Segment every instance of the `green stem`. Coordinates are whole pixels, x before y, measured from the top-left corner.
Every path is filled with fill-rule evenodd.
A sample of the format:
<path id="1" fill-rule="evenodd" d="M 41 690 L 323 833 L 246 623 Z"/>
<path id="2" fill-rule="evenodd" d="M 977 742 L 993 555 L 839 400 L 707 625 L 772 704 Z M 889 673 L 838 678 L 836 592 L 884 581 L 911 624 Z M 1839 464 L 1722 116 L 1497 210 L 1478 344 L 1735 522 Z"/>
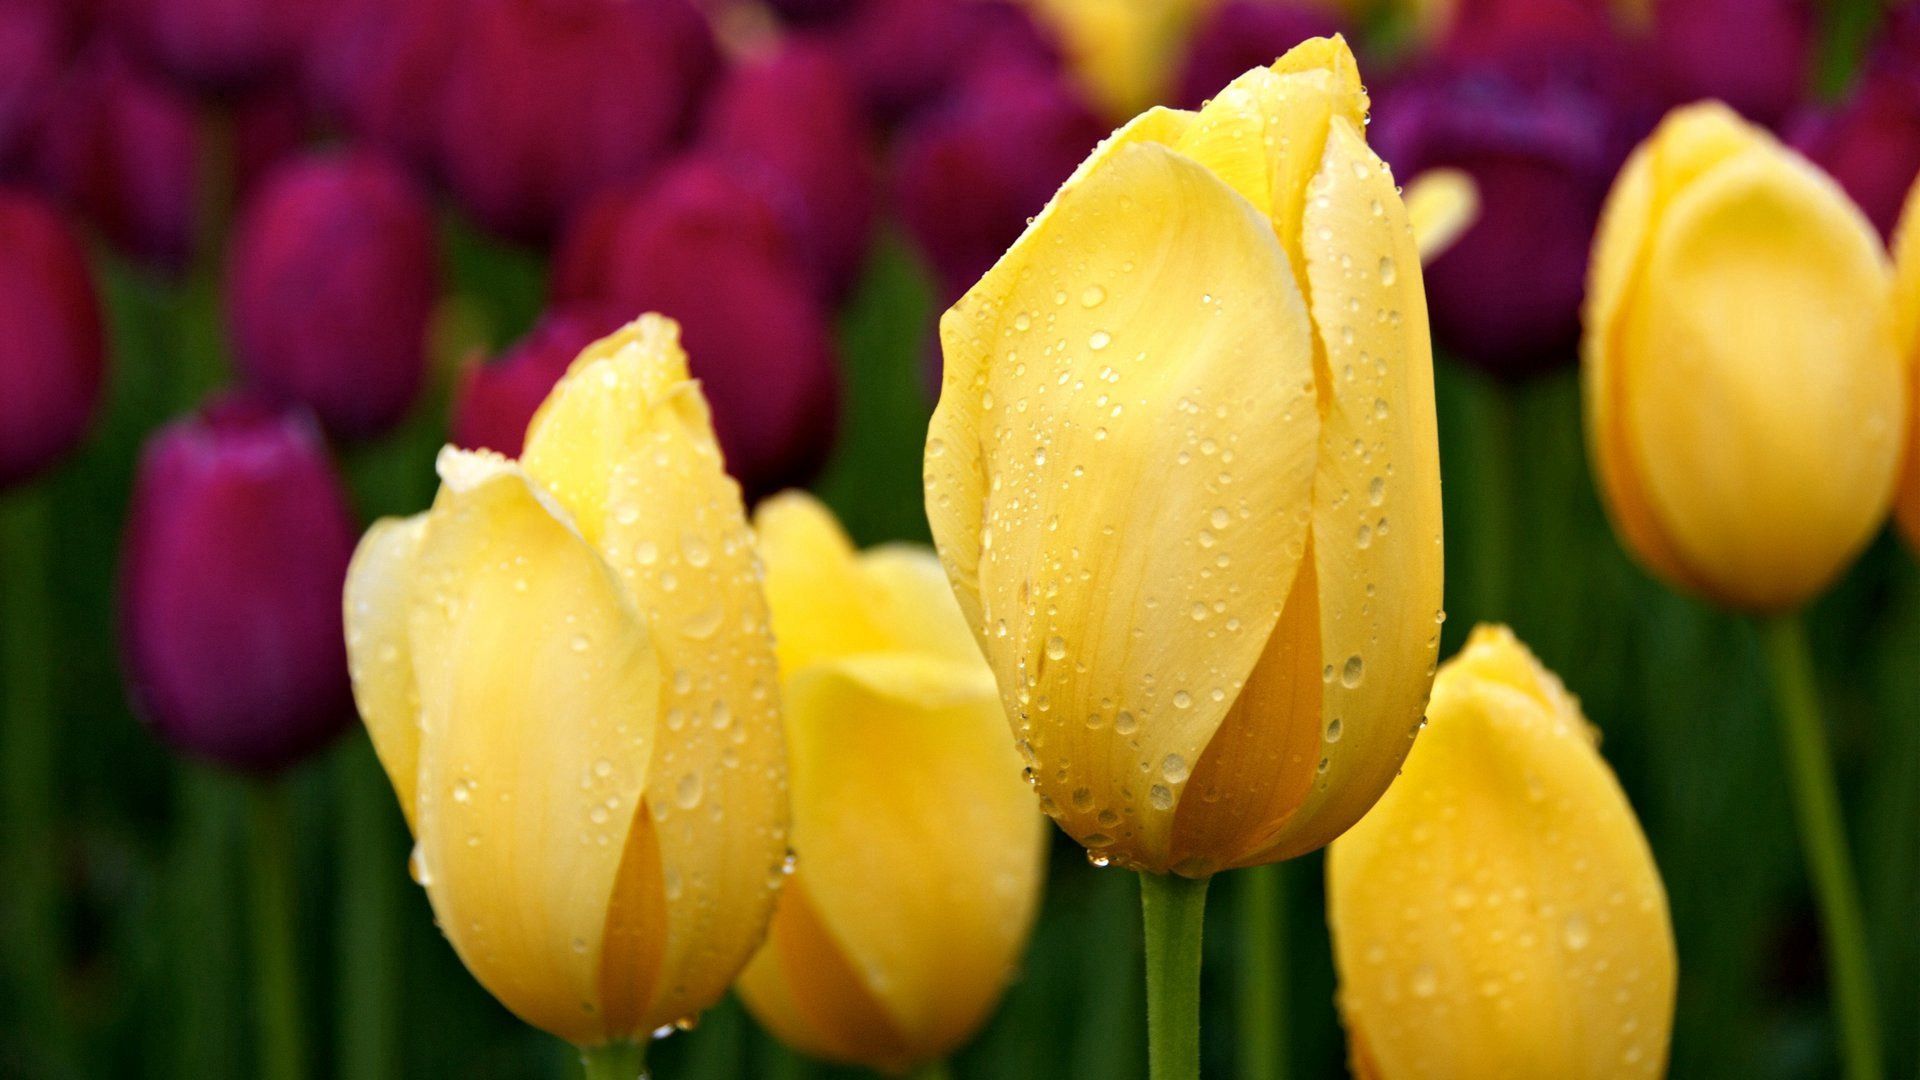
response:
<path id="1" fill-rule="evenodd" d="M 1515 390 L 1489 378 L 1476 381 L 1480 406 L 1477 473 L 1479 478 L 1478 523 L 1480 531 L 1475 570 L 1478 607 L 1474 621 L 1513 622 L 1510 580 L 1515 553 L 1514 502 L 1518 493 L 1514 478 L 1513 458 L 1516 452 L 1517 405 Z"/>
<path id="2" fill-rule="evenodd" d="M 1850 1080 L 1878 1080 L 1883 1074 L 1876 1009 L 1861 910 L 1835 778 L 1818 701 L 1814 671 L 1804 627 L 1796 614 L 1765 621 L 1760 628 L 1771 674 L 1784 751 L 1804 855 L 1818 905 L 1846 1077 Z"/>
<path id="3" fill-rule="evenodd" d="M 4 849 L 15 923 L 8 928 L 10 981 L 24 1021 L 47 1053 L 49 1067 L 63 1062 L 70 1046 L 59 991 L 61 934 L 53 806 L 57 763 L 50 641 L 53 629 L 48 579 L 52 530 L 51 511 L 43 488 L 32 487 L 8 496 L 0 507 L 0 612 L 5 612 L 0 631 L 0 685 L 5 693 L 0 721 L 0 766 L 4 766 Z"/>
<path id="4" fill-rule="evenodd" d="M 635 1041 L 617 1041 L 594 1047 L 581 1048 L 580 1055 L 584 1080 L 637 1080 L 644 1077 L 646 1044 Z"/>
<path id="5" fill-rule="evenodd" d="M 1199 1073 L 1199 1010 L 1203 917 L 1208 878 L 1193 879 L 1142 872 L 1140 876 L 1146 964 L 1150 1080 L 1197 1080 Z"/>
<path id="6" fill-rule="evenodd" d="M 1237 969 L 1239 977 L 1238 1011 L 1240 1075 L 1251 1080 L 1278 1080 L 1285 1075 L 1287 960 L 1282 872 L 1284 863 L 1249 868 L 1236 876 L 1240 891 L 1240 937 L 1244 951 Z"/>
<path id="7" fill-rule="evenodd" d="M 911 1080 L 952 1080 L 953 1074 L 949 1063 L 944 1058 L 924 1064 L 911 1074 Z"/>
<path id="8" fill-rule="evenodd" d="M 294 910 L 295 897 L 292 835 L 285 787 L 277 781 L 263 781 L 250 788 L 250 836 L 252 935 L 259 1072 L 263 1080 L 302 1080 L 306 1066 L 300 1026 L 301 1010 L 295 949 Z"/>
<path id="9" fill-rule="evenodd" d="M 390 789 L 366 741 L 358 737 L 338 760 L 335 787 L 340 803 L 339 857 L 341 879 L 337 925 L 338 953 L 339 1074 L 347 1080 L 381 1080 L 395 1075 L 399 1063 L 400 967 L 398 882 L 405 855 L 394 841 L 395 809 Z"/>

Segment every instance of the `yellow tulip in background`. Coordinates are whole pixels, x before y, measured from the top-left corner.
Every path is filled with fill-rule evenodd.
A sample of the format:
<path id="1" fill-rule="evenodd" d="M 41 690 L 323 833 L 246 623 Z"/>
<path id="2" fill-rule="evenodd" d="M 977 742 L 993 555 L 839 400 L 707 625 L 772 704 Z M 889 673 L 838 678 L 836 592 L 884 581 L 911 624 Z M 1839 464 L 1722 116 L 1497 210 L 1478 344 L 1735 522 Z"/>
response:
<path id="1" fill-rule="evenodd" d="M 782 676 L 792 777 L 794 873 L 780 895 L 768 939 L 737 986 L 750 1012 L 785 1043 L 809 1055 L 899 1074 L 948 1055 L 976 1031 L 994 1009 L 1024 949 L 1043 879 L 1046 831 L 1011 746 L 995 685 L 931 551 L 894 545 L 857 555 L 829 511 L 808 496 L 791 492 L 763 503 L 755 516 Z"/>
<path id="2" fill-rule="evenodd" d="M 1613 187 L 1596 239 L 1588 295 L 1583 368 L 1589 446 L 1615 528 L 1640 561 L 1670 584 L 1736 610 L 1769 614 L 1797 609 L 1828 586 L 1877 532 L 1886 516 L 1905 442 L 1908 381 L 1896 346 L 1888 269 L 1876 232 L 1833 181 L 1766 133 L 1716 103 L 1676 110 L 1631 158 Z"/>
<path id="3" fill-rule="evenodd" d="M 1914 414 L 1920 410 L 1920 183 L 1916 183 L 1907 198 L 1894 239 L 1896 339 L 1903 358 L 1908 385 L 1908 441 L 1894 508 L 1896 519 L 1909 545 L 1920 551 L 1920 417 Z"/>
<path id="4" fill-rule="evenodd" d="M 476 979 L 518 1016 L 573 1043 L 632 1058 L 631 1039 L 697 1014 L 721 996 L 763 938 L 787 846 L 786 767 L 772 639 L 738 488 L 725 474 L 699 387 L 689 379 L 675 323 L 649 315 L 582 353 L 532 421 L 521 461 L 448 449 L 440 457 L 441 490 L 430 512 L 373 526 L 353 560 L 345 600 L 351 666 L 358 705 L 415 836 L 414 868 L 445 934 Z"/>
<path id="5" fill-rule="evenodd" d="M 1551 1077 L 1567 1080 L 1664 1075 L 1676 988 L 1675 948 L 1662 881 L 1638 823 L 1574 698 L 1505 628 L 1480 627 L 1434 682 L 1429 723 L 1405 763 L 1404 772 L 1367 816 L 1331 845 L 1327 863 L 1328 914 L 1354 1073 L 1373 1080 Z"/>

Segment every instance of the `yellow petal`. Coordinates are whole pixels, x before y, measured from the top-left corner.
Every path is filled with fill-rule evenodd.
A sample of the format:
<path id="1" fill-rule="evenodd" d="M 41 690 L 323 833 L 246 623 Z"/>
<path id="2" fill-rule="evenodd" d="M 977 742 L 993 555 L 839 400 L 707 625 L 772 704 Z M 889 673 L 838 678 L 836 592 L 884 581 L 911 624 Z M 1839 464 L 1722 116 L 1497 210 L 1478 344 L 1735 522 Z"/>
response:
<path id="1" fill-rule="evenodd" d="M 657 982 L 636 997 L 646 1004 L 639 1027 L 648 1028 L 688 1017 L 716 1001 L 760 943 L 786 848 L 785 761 L 772 640 L 738 486 L 725 474 L 703 396 L 688 374 L 675 323 L 658 316 L 647 316 L 583 353 L 537 414 L 529 430 L 523 466 L 572 513 L 586 539 L 597 548 L 652 634 L 660 671 L 659 724 L 648 805 L 657 844 L 657 865 L 649 869 L 665 897 L 666 929 Z"/>
<path id="2" fill-rule="evenodd" d="M 1045 832 L 1011 745 L 993 678 L 981 662 L 957 663 L 908 652 L 843 657 L 797 672 L 788 683 L 787 710 L 792 753 L 793 837 L 799 863 L 794 878 L 817 913 L 818 931 L 833 943 L 882 1017 L 814 1018 L 836 1045 L 853 1050 L 851 1059 L 881 1068 L 899 1068 L 945 1057 L 984 1022 L 1010 978 L 1035 911 L 1044 864 Z M 784 965 L 789 994 L 800 1000 L 844 1000 L 835 966 Z M 789 912 L 784 906 L 776 917 L 774 940 L 780 941 Z M 861 1037 L 867 1027 L 899 1040 Z M 760 1008 L 751 984 L 746 984 L 749 1005 Z"/>
<path id="3" fill-rule="evenodd" d="M 1622 315 L 1618 401 L 1631 467 L 1642 481 L 1651 511 L 1689 575 L 1710 596 L 1743 610 L 1774 611 L 1796 607 L 1824 588 L 1877 530 L 1887 509 L 1904 435 L 1906 385 L 1892 340 L 1888 277 L 1876 234 L 1833 183 L 1797 157 L 1772 147 L 1731 157 L 1677 192 L 1648 241 L 1644 284 Z"/>
<path id="4" fill-rule="evenodd" d="M 1904 357 L 1909 390 L 1909 439 L 1895 503 L 1896 518 L 1909 545 L 1920 550 L 1920 420 L 1916 420 L 1912 410 L 1920 409 L 1920 183 L 1908 194 L 1894 241 L 1895 272 L 1896 342 Z"/>
<path id="5" fill-rule="evenodd" d="M 419 549 L 410 635 L 421 708 L 416 864 L 443 931 L 475 977 L 505 1005 L 530 1023 L 578 1044 L 609 1037 L 601 1011 L 600 968 L 615 881 L 648 777 L 659 675 L 648 634 L 598 555 L 549 506 L 518 470 L 501 458 L 448 452 L 443 457 L 444 486 Z"/>
<path id="6" fill-rule="evenodd" d="M 1435 682 L 1430 724 L 1406 761 L 1404 774 L 1364 819 L 1331 845 L 1327 867 L 1329 915 L 1340 982 L 1339 1003 L 1353 1044 L 1357 1072 L 1386 1079 L 1510 1076 L 1608 1078 L 1663 1075 L 1675 994 L 1675 954 L 1664 889 L 1633 812 L 1564 690 L 1504 629 L 1482 628 Z"/>
<path id="7" fill-rule="evenodd" d="M 1248 202 L 1193 161 L 1152 142 L 1130 141 L 1097 152 L 1001 262 L 941 321 L 947 371 L 927 446 L 928 506 L 936 540 L 1054 813 L 1078 840 L 1145 867 L 1167 869 L 1175 776 L 1199 756 L 1262 651 L 1303 553 L 1316 433 L 1311 333 L 1298 286 L 1271 226 Z"/>
<path id="8" fill-rule="evenodd" d="M 1470 175 L 1460 169 L 1436 168 L 1422 173 L 1409 181 L 1405 188 L 1404 201 L 1422 263 L 1429 264 L 1452 246 L 1473 224 L 1479 213 L 1478 190 Z"/>
<path id="9" fill-rule="evenodd" d="M 883 1072 L 905 1072 L 912 1057 L 885 1007 L 872 995 L 862 974 L 853 968 L 845 950 L 822 921 L 803 882 L 789 880 L 779 895 L 767 940 L 746 968 L 735 988 L 757 1022 L 787 1046 L 810 1057 L 845 1064 L 868 1063 Z"/>
<path id="10" fill-rule="evenodd" d="M 1038 20 L 1061 38 L 1070 63 L 1088 92 L 1109 116 L 1126 116 L 1164 100 L 1190 26 L 1204 5 L 1203 0 L 1027 0 Z"/>
<path id="11" fill-rule="evenodd" d="M 1182 802 L 1176 856 L 1228 865 L 1247 865 L 1287 858 L 1321 847 L 1362 815 L 1394 776 L 1425 704 L 1437 647 L 1443 576 L 1438 452 L 1425 300 L 1417 252 L 1391 173 L 1345 117 L 1333 119 L 1301 229 L 1313 316 L 1326 366 L 1312 507 L 1311 573 L 1303 572 L 1287 601 L 1287 612 L 1228 721 L 1207 751 L 1196 781 L 1201 797 Z"/>
<path id="12" fill-rule="evenodd" d="M 375 523 L 359 543 L 348 571 L 343 603 L 350 672 L 357 706 L 379 759 L 390 780 L 410 829 L 414 824 L 419 752 L 419 706 L 408 627 L 415 569 L 428 515 L 421 514 L 405 519 L 384 519 Z"/>

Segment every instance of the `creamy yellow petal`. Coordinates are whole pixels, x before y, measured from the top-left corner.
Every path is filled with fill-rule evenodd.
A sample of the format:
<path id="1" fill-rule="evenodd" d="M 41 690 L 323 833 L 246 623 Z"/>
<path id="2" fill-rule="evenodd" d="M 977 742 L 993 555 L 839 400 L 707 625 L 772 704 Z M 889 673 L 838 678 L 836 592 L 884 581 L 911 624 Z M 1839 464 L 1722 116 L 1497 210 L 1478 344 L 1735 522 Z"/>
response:
<path id="1" fill-rule="evenodd" d="M 1071 181 L 1017 245 L 941 322 L 947 374 L 928 443 L 928 503 L 935 536 L 1053 812 L 1075 838 L 1130 862 L 1165 870 L 1176 783 L 1164 779 L 1168 760 L 1195 761 L 1263 650 L 1303 551 L 1317 427 L 1310 330 L 1299 290 L 1270 225 L 1242 198 L 1191 160 L 1151 143 L 1127 142 Z"/>
<path id="2" fill-rule="evenodd" d="M 1909 390 L 1909 439 L 1895 503 L 1895 514 L 1902 532 L 1910 546 L 1920 550 L 1920 419 L 1916 419 L 1915 412 L 1920 411 L 1920 183 L 1916 183 L 1906 199 L 1894 241 L 1896 342 L 1904 357 Z"/>
<path id="3" fill-rule="evenodd" d="M 785 761 L 772 639 L 738 486 L 725 474 L 703 396 L 687 371 L 674 322 L 649 315 L 582 355 L 530 425 L 524 462 L 527 473 L 554 492 L 604 558 L 652 633 L 660 670 L 659 730 L 652 767 L 655 780 L 647 801 L 658 846 L 658 879 L 666 900 L 666 938 L 656 984 L 640 997 L 647 1002 L 642 1028 L 685 1018 L 715 1002 L 760 943 L 786 849 Z"/>
<path id="4" fill-rule="evenodd" d="M 1578 711 L 1547 708 L 1542 701 L 1571 701 L 1505 630 L 1482 629 L 1435 682 L 1430 725 L 1406 761 L 1404 774 L 1362 821 L 1331 845 L 1328 862 L 1328 907 L 1340 984 L 1338 1000 L 1363 1071 L 1386 1080 L 1537 1075 L 1581 1079 L 1663 1075 L 1675 994 L 1675 953 L 1664 888 L 1630 805 L 1592 745 Z M 1482 662 L 1472 657 L 1489 652 L 1515 654 Z"/>
<path id="5" fill-rule="evenodd" d="M 754 513 L 754 528 L 765 571 L 764 589 L 772 616 L 778 661 L 782 671 L 793 672 L 840 654 L 883 650 L 891 645 L 887 631 L 875 622 L 851 541 L 832 514 L 812 496 L 790 490 L 763 501 Z"/>
<path id="6" fill-rule="evenodd" d="M 426 528 L 426 513 L 403 519 L 384 519 L 373 524 L 357 546 L 344 589 L 343 610 L 350 672 L 356 703 L 377 755 L 393 787 L 410 830 L 414 824 L 419 752 L 419 706 L 408 626 L 418 552 Z"/>
<path id="7" fill-rule="evenodd" d="M 1044 868 L 1045 830 L 1009 739 L 993 678 L 978 660 L 962 664 L 910 653 L 850 656 L 797 672 L 788 683 L 787 708 L 792 757 L 793 837 L 799 859 L 795 878 L 817 909 L 820 920 L 886 1016 L 912 1064 L 945 1057 L 982 1024 L 1009 981 L 1033 918 Z M 813 992 L 810 971 L 788 970 L 802 998 Z M 863 1058 L 871 1064 L 890 1065 L 884 1056 Z"/>
<path id="8" fill-rule="evenodd" d="M 1420 174 L 1407 183 L 1403 198 L 1422 264 L 1429 264 L 1452 246 L 1473 224 L 1479 213 L 1479 192 L 1470 175 L 1457 168 L 1434 168 Z"/>
<path id="9" fill-rule="evenodd" d="M 1798 158 L 1776 149 L 1733 156 L 1679 191 L 1650 238 L 1645 287 L 1627 309 L 1621 330 L 1621 400 L 1627 445 L 1656 517 L 1681 560 L 1708 595 L 1743 610 L 1774 611 L 1795 608 L 1825 587 L 1877 530 L 1887 510 L 1904 440 L 1906 379 L 1893 343 L 1888 275 L 1876 233 L 1831 181 Z"/>
<path id="10" fill-rule="evenodd" d="M 756 1021 L 787 1046 L 813 1058 L 847 1064 L 866 1064 L 885 1072 L 904 1072 L 912 1061 L 906 1043 L 884 1006 L 872 995 L 862 974 L 851 965 L 845 950 L 823 922 L 803 882 L 791 881 L 780 891 L 767 940 L 742 974 L 736 990 Z"/>
<path id="11" fill-rule="evenodd" d="M 596 1043 L 610 1035 L 603 1024 L 599 978 L 612 893 L 630 829 L 647 785 L 659 675 L 648 634 L 604 563 L 509 462 L 449 451 L 443 458 L 445 483 L 419 551 L 410 635 L 421 705 L 416 864 L 440 925 L 473 975 L 501 1002 L 530 1023 L 576 1043 Z"/>
<path id="12" fill-rule="evenodd" d="M 866 551 L 860 558 L 860 572 L 872 617 L 896 649 L 921 653 L 960 663 L 984 664 L 979 645 L 963 617 L 938 558 L 931 550 L 917 545 L 891 544 Z"/>

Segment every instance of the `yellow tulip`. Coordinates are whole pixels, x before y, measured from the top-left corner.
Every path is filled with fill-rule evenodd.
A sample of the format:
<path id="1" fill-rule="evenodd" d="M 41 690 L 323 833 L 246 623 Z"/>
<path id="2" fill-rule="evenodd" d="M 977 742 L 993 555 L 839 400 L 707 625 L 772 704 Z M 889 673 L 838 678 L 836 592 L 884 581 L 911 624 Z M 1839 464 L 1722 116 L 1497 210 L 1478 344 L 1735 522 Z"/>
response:
<path id="1" fill-rule="evenodd" d="M 1356 1076 L 1377 1080 L 1553 1077 L 1570 1080 L 1663 1075 L 1675 996 L 1675 951 L 1664 889 L 1648 845 L 1573 696 L 1503 627 L 1480 627 L 1434 682 L 1429 725 L 1405 763 L 1404 771 L 1371 812 L 1328 848 L 1328 912 L 1340 985 L 1338 996 Z"/>
<path id="2" fill-rule="evenodd" d="M 808 497 L 793 492 L 763 503 L 755 518 L 781 668 L 792 775 L 794 873 L 779 896 L 769 938 L 737 985 L 744 1002 L 763 1025 L 792 1047 L 813 1056 L 899 1073 L 948 1055 L 977 1029 L 994 1008 L 1025 946 L 1044 873 L 1045 831 L 1007 734 L 995 685 L 931 551 L 896 545 L 857 555 L 829 511 Z"/>
<path id="3" fill-rule="evenodd" d="M 1624 543 L 1650 570 L 1674 585 L 1738 610 L 1768 614 L 1793 610 L 1827 587 L 1877 531 L 1887 512 L 1904 439 L 1908 389 L 1894 335 L 1889 271 L 1877 234 L 1831 179 L 1717 102 L 1675 110 L 1631 157 L 1609 196 L 1594 248 L 1586 308 L 1583 371 L 1588 442 L 1611 518 Z"/>
<path id="4" fill-rule="evenodd" d="M 1318 38 L 1235 80 L 1198 113 L 1154 108 L 1097 147 L 1008 253 L 941 321 L 945 373 L 924 462 L 929 519 L 950 581 L 992 667 L 1045 810 L 1099 859 L 1193 877 L 1315 850 L 1360 817 L 1389 782 L 1409 745 L 1430 685 L 1441 594 L 1440 498 L 1426 311 L 1416 246 L 1392 175 L 1364 142 L 1366 97 L 1346 44 Z"/>
<path id="5" fill-rule="evenodd" d="M 356 699 L 415 836 L 414 868 L 446 936 L 476 979 L 524 1020 L 584 1047 L 628 1038 L 692 1016 L 719 999 L 763 938 L 786 849 L 785 763 L 772 640 L 738 488 L 724 473 L 700 388 L 689 379 L 675 323 L 649 315 L 581 354 L 531 423 L 522 460 L 446 449 L 438 462 L 443 486 L 430 512 L 377 524 L 364 538 L 349 573 L 345 608 Z"/>
<path id="6" fill-rule="evenodd" d="M 1908 385 L 1910 409 L 1920 409 L 1920 183 L 1916 183 L 1906 199 L 1894 239 L 1896 327 L 1896 341 L 1903 354 Z M 1920 419 L 1910 413 L 1908 420 L 1909 438 L 1895 502 L 1895 516 L 1905 538 L 1911 546 L 1920 550 Z"/>
<path id="7" fill-rule="evenodd" d="M 1430 263 L 1454 244 L 1478 218 L 1480 208 L 1478 187 L 1469 174 L 1462 170 L 1444 167 L 1431 169 L 1416 176 L 1406 184 L 1403 197 L 1422 263 Z"/>

